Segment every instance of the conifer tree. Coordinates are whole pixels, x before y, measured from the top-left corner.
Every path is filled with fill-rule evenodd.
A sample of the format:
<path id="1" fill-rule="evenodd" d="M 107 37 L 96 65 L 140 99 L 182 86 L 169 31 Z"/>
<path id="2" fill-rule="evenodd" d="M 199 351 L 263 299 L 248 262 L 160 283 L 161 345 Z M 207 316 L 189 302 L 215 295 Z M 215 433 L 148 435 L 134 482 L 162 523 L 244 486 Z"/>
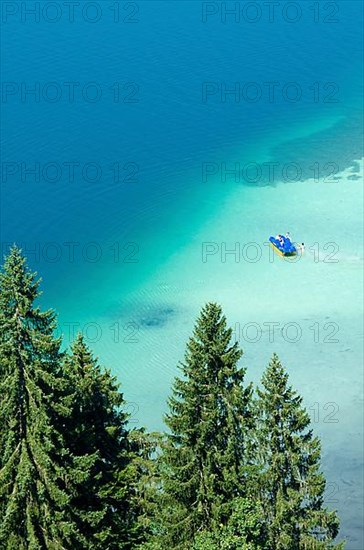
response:
<path id="1" fill-rule="evenodd" d="M 189 547 L 195 533 L 201 530 L 209 531 L 226 522 L 231 512 L 232 498 L 246 495 L 247 467 L 249 450 L 248 431 L 252 424 L 250 407 L 251 387 L 243 387 L 245 369 L 238 369 L 238 362 L 243 354 L 236 343 L 231 343 L 232 331 L 227 325 L 220 306 L 211 302 L 203 308 L 187 346 L 184 363 L 180 367 L 183 377 L 175 379 L 172 396 L 169 400 L 170 413 L 165 418 L 171 433 L 166 436 L 161 459 L 163 495 L 164 535 L 161 539 L 160 547 L 179 548 Z"/>
<path id="2" fill-rule="evenodd" d="M 5 262 L 3 271 L 0 276 L 0 547 L 5 550 L 35 550 L 46 549 L 57 550 L 74 547 L 77 542 L 81 543 L 68 512 L 70 494 L 68 488 L 68 473 L 63 464 L 67 456 L 62 437 L 55 427 L 61 417 L 68 413 L 63 399 L 65 390 L 61 367 L 60 340 L 54 337 L 55 316 L 52 311 L 42 311 L 34 304 L 39 295 L 39 281 L 34 273 L 30 272 L 19 248 L 13 247 Z"/>
<path id="3" fill-rule="evenodd" d="M 258 431 L 263 469 L 261 483 L 262 501 L 264 505 L 269 531 L 268 542 L 270 550 L 307 550 L 335 548 L 342 548 L 341 544 L 335 547 L 333 541 L 338 533 L 339 521 L 336 512 L 329 512 L 323 505 L 323 496 L 325 488 L 325 479 L 320 470 L 320 440 L 311 433 L 309 416 L 302 405 L 302 399 L 288 383 L 288 375 L 283 368 L 277 356 L 273 355 L 272 359 L 262 378 L 262 389 L 258 389 L 257 411 L 260 415 L 260 422 Z"/>
<path id="4" fill-rule="evenodd" d="M 67 374 L 74 389 L 72 397 L 72 411 L 66 426 L 66 442 L 73 458 L 83 464 L 88 476 L 76 483 L 76 492 L 71 504 L 78 528 L 87 542 L 86 548 L 94 550 L 119 550 L 132 548 L 142 538 L 137 519 L 136 487 L 138 471 L 135 461 L 137 446 L 130 437 L 127 427 L 127 413 L 123 409 L 125 402 L 114 377 L 108 371 L 101 368 L 84 341 L 82 336 L 78 335 L 65 362 Z"/>

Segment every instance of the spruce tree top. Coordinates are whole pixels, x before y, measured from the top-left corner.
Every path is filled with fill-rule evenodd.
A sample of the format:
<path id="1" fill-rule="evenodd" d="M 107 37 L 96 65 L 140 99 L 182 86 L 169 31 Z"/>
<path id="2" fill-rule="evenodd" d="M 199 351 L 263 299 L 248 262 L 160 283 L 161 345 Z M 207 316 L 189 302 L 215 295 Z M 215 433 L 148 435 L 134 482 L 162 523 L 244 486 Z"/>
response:
<path id="1" fill-rule="evenodd" d="M 36 272 L 31 272 L 27 266 L 25 257 L 22 254 L 22 250 L 15 245 L 11 249 L 9 254 L 5 259 L 3 270 L 0 274 L 0 288 L 1 292 L 0 297 L 1 303 L 0 314 L 2 317 L 2 321 L 8 325 L 15 322 L 25 328 L 32 328 L 41 330 L 43 334 L 51 335 L 54 330 L 56 325 L 55 318 L 55 313 L 51 309 L 41 312 L 39 308 L 34 306 L 34 302 L 41 294 L 39 287 L 41 281 Z"/>

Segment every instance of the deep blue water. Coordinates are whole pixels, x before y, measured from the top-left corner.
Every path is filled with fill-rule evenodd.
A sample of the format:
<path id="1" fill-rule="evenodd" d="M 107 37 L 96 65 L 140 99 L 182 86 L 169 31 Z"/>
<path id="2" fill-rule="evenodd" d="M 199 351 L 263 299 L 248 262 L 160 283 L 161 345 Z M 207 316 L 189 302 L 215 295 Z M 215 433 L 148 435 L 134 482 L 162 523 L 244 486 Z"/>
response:
<path id="1" fill-rule="evenodd" d="M 255 162 L 262 143 L 276 147 L 292 130 L 310 126 L 318 121 L 343 116 L 350 123 L 354 107 L 360 103 L 362 69 L 360 52 L 362 11 L 360 1 L 339 2 L 337 8 L 320 8 L 319 17 L 309 2 L 296 3 L 303 15 L 299 21 L 289 23 L 297 11 L 279 6 L 271 23 L 266 7 L 256 22 L 246 22 L 256 16 L 252 7 L 239 22 L 227 14 L 225 23 L 221 22 L 221 5 L 216 3 L 220 13 L 203 18 L 203 2 L 159 2 L 149 1 L 136 4 L 119 3 L 120 23 L 115 23 L 108 2 L 99 2 L 100 21 L 93 23 L 82 20 L 81 8 L 75 10 L 75 22 L 70 24 L 68 12 L 63 8 L 58 22 L 48 22 L 57 13 L 50 8 L 40 14 L 39 23 L 29 14 L 19 14 L 7 16 L 3 28 L 3 162 L 15 163 L 6 169 L 11 173 L 2 182 L 2 242 L 27 242 L 27 249 L 39 241 L 41 269 L 50 300 L 60 309 L 62 301 L 58 288 L 59 272 L 69 273 L 67 241 L 84 243 L 97 242 L 102 248 L 105 243 L 136 241 L 142 251 L 144 240 L 171 228 L 171 239 L 166 235 L 163 251 L 154 253 L 154 262 L 169 255 L 178 241 L 190 239 L 191 224 L 178 219 L 179 228 L 173 225 L 173 217 L 184 205 L 189 219 L 209 201 L 209 181 L 202 182 L 201 165 L 205 162 L 221 163 L 245 158 L 245 162 Z M 221 99 L 221 86 L 236 87 L 250 98 L 262 92 L 261 99 L 253 103 L 227 94 L 225 104 Z M 339 124 L 322 150 L 334 157 L 342 140 Z M 295 82 L 302 94 L 302 99 L 293 103 L 282 97 L 282 90 L 288 82 Z M 78 252 L 80 277 L 96 268 Z M 32 175 L 25 175 L 21 163 L 28 169 L 39 162 L 40 182 Z M 21 88 L 32 88 L 39 85 L 40 98 L 30 94 L 22 97 Z M 82 178 L 82 171 L 87 163 L 97 163 L 99 175 L 91 168 Z M 203 85 L 211 82 L 210 93 L 203 102 Z M 306 144 L 302 139 L 293 149 L 301 155 Z M 275 83 L 273 100 L 269 98 L 267 83 Z M 70 82 L 75 83 L 74 100 L 70 102 Z M 85 99 L 94 97 L 95 92 L 103 94 L 96 103 Z M 113 255 L 103 248 L 101 262 Z M 78 163 L 71 178 L 68 163 Z M 61 249 L 47 245 L 43 254 L 43 243 L 58 243 Z M 145 263 L 145 273 L 153 263 L 150 257 Z M 86 11 L 88 18 L 96 17 L 92 8 Z M 345 161 L 355 154 L 351 145 Z M 291 87 L 286 92 L 293 97 L 297 89 Z M 116 163 L 119 167 L 119 181 L 115 181 Z M 119 101 L 115 100 L 116 82 L 119 88 Z M 57 163 L 59 173 L 47 163 Z M 89 249 L 90 258 L 99 252 Z M 40 2 L 44 9 L 50 3 Z"/>
<path id="2" fill-rule="evenodd" d="M 334 162 L 341 171 L 362 155 L 362 1 L 316 2 L 280 2 L 272 22 L 264 2 L 251 2 L 263 14 L 253 23 L 254 11 L 244 12 L 247 2 L 235 2 L 245 16 L 238 22 L 232 14 L 223 22 L 221 2 L 207 3 L 215 13 L 203 20 L 203 3 L 197 1 L 153 2 L 99 2 L 100 20 L 92 23 L 83 19 L 80 10 L 90 3 L 81 1 L 72 24 L 62 2 L 53 3 L 60 11 L 60 21 L 50 22 L 55 13 L 49 2 L 41 2 L 40 21 L 22 12 L 21 3 L 9 3 L 19 10 L 13 15 L 5 13 L 2 3 L 2 165 L 0 225 L 2 248 L 15 241 L 23 246 L 31 266 L 43 276 L 43 304 L 56 308 L 62 322 L 81 322 L 114 317 L 130 305 L 127 297 L 137 288 L 144 299 L 144 284 L 174 253 L 193 240 L 197 228 L 220 206 L 215 197 L 224 198 L 235 185 L 267 185 L 266 176 L 256 182 L 245 179 L 221 181 L 220 172 L 204 179 L 202 173 L 204 162 L 213 166 L 258 163 L 268 154 L 275 163 L 296 162 L 303 168 L 303 179 L 312 175 L 312 165 Z M 342 529 L 345 535 L 359 541 L 357 518 L 354 511 L 348 513 Z M 282 92 L 287 83 L 296 83 L 285 89 L 288 95 L 299 89 L 303 97 L 291 102 Z M 233 94 L 221 95 L 223 87 L 240 91 L 240 101 Z M 24 89 L 39 89 L 39 97 L 24 94 Z M 299 21 L 289 22 L 297 9 L 303 13 Z M 25 173 L 24 169 L 39 168 L 39 176 Z M 119 23 L 110 7 L 119 5 Z M 120 376 L 120 365 L 108 364 Z M 70 100 L 70 82 L 74 87 L 74 100 Z M 156 416 L 164 406 L 156 403 Z M 261 99 L 249 100 L 261 91 Z M 102 96 L 92 102 L 95 91 Z M 148 425 L 148 415 L 139 419 Z M 29 10 L 35 2 L 25 2 Z M 91 6 L 88 17 L 95 17 Z"/>

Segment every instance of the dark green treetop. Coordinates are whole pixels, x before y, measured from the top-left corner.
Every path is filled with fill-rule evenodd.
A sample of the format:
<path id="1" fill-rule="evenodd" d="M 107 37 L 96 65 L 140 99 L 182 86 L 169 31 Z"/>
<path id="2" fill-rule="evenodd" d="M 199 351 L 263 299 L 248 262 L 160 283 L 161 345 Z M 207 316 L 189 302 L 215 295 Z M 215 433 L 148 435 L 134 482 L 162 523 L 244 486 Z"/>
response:
<path id="1" fill-rule="evenodd" d="M 165 418 L 170 431 L 166 438 L 161 459 L 164 500 L 165 531 L 166 535 L 163 544 L 175 548 L 183 548 L 190 543 L 197 531 L 214 529 L 218 525 L 226 523 L 231 513 L 232 499 L 247 494 L 247 469 L 249 462 L 249 448 L 248 431 L 252 424 L 252 417 L 250 408 L 251 386 L 244 387 L 245 370 L 237 367 L 242 354 L 237 343 L 231 343 L 232 330 L 228 327 L 220 306 L 211 302 L 203 308 L 187 346 L 184 363 L 180 366 L 183 377 L 175 379 L 172 396 L 169 400 L 170 413 Z"/>
<path id="2" fill-rule="evenodd" d="M 323 506 L 325 485 L 325 479 L 320 469 L 320 458 L 321 452 L 319 439 L 313 435 L 308 414 L 302 405 L 302 399 L 288 383 L 288 377 L 277 356 L 273 355 L 272 359 L 262 378 L 262 389 L 258 389 L 257 410 L 260 416 L 260 422 L 258 426 L 258 433 L 263 471 L 261 483 L 261 497 L 268 522 L 269 536 L 269 547 L 273 550 L 301 550 L 325 549 L 336 547 L 333 542 L 338 533 L 339 521 L 336 512 L 330 512 Z"/>
<path id="3" fill-rule="evenodd" d="M 134 462 L 137 456 L 136 447 L 129 436 L 127 425 L 128 415 L 125 410 L 125 402 L 115 378 L 106 370 L 101 368 L 84 341 L 82 336 L 78 335 L 65 362 L 65 370 L 73 388 L 71 414 L 66 425 L 66 441 L 75 462 L 82 466 L 87 475 L 79 480 L 75 479 L 76 489 L 71 505 L 78 528 L 87 542 L 87 548 L 95 550 L 118 550 L 131 548 L 140 540 L 141 534 L 137 519 L 136 486 L 138 470 Z"/>
<path id="4" fill-rule="evenodd" d="M 66 391 L 61 368 L 60 340 L 54 337 L 55 317 L 53 311 L 42 311 L 34 303 L 39 295 L 39 283 L 34 273 L 30 272 L 18 247 L 13 247 L 5 262 L 3 271 L 0 275 L 0 394 L 1 398 L 0 415 L 0 547 L 9 550 L 16 548 L 34 550 L 45 548 L 55 550 L 67 548 L 74 539 L 74 525 L 68 512 L 69 493 L 68 486 L 69 481 L 68 472 L 63 464 L 68 452 L 64 445 L 62 435 L 55 427 L 61 417 L 68 413 L 64 398 Z"/>

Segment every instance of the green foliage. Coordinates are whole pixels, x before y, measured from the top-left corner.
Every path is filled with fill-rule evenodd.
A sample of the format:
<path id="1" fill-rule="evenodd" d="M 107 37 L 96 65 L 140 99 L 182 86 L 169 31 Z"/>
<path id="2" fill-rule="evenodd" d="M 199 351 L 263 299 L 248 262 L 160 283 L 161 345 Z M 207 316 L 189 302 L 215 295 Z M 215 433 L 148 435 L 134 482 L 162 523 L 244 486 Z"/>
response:
<path id="1" fill-rule="evenodd" d="M 158 513 L 160 486 L 160 477 L 158 471 L 158 464 L 157 457 L 160 449 L 162 437 L 158 432 L 146 433 L 144 429 L 139 429 L 130 431 L 129 438 L 136 457 L 133 461 L 136 494 L 135 499 L 137 503 L 138 515 L 138 521 L 144 538 L 148 538 L 156 532 L 157 528 L 155 520 Z"/>
<path id="2" fill-rule="evenodd" d="M 253 499 L 241 498 L 236 498 L 232 503 L 232 513 L 226 525 L 221 526 L 214 532 L 203 532 L 196 535 L 192 550 L 264 550 L 268 548 L 265 544 L 266 530 L 263 511 L 259 503 L 254 503 Z"/>
<path id="3" fill-rule="evenodd" d="M 67 356 L 65 362 L 65 370 L 73 391 L 71 411 L 65 427 L 66 442 L 75 463 L 82 467 L 84 475 L 73 480 L 75 487 L 75 495 L 70 504 L 79 530 L 82 534 L 85 541 L 85 548 L 114 550 L 132 548 L 140 539 L 141 534 L 137 524 L 136 479 L 136 469 L 133 463 L 136 457 L 126 426 L 127 414 L 122 410 L 125 404 L 115 379 L 108 370 L 102 370 L 79 334 L 71 349 L 71 355 Z"/>
<path id="4" fill-rule="evenodd" d="M 325 479 L 320 470 L 320 441 L 311 433 L 309 416 L 302 406 L 302 399 L 288 384 L 288 376 L 275 354 L 262 378 L 262 389 L 258 389 L 257 409 L 260 419 L 257 433 L 260 445 L 260 455 L 263 471 L 261 479 L 261 497 L 268 522 L 270 548 L 277 550 L 290 550 L 318 548 L 331 548 L 339 528 L 339 521 L 335 512 L 330 512 L 323 507 L 323 495 L 325 488 Z"/>
<path id="5" fill-rule="evenodd" d="M 0 546 L 3 550 L 45 550 L 130 549 L 142 540 L 141 527 L 138 522 L 139 509 L 137 483 L 139 473 L 137 444 L 130 436 L 126 426 L 127 416 L 123 411 L 124 401 L 115 380 L 108 372 L 101 369 L 80 336 L 73 345 L 71 354 L 66 356 L 60 352 L 60 340 L 54 337 L 55 317 L 52 311 L 42 312 L 33 304 L 39 295 L 39 282 L 27 268 L 20 251 L 13 247 L 0 276 Z"/>
<path id="6" fill-rule="evenodd" d="M 237 364 L 242 354 L 236 343 L 230 344 L 232 331 L 228 328 L 220 307 L 210 302 L 204 307 L 196 324 L 193 335 L 188 342 L 184 363 L 180 366 L 184 378 L 176 378 L 173 388 L 173 394 L 169 401 L 170 412 L 165 419 L 170 431 L 162 447 L 161 470 L 163 497 L 162 525 L 164 529 L 162 540 L 164 545 L 175 548 L 183 547 L 197 531 L 214 529 L 218 525 L 226 523 L 231 513 L 232 498 L 246 495 L 247 484 L 249 445 L 247 434 L 252 425 L 252 417 L 250 409 L 251 387 L 243 388 L 245 369 L 238 369 Z"/>
<path id="7" fill-rule="evenodd" d="M 60 433 L 55 427 L 60 416 L 67 414 L 67 408 L 64 402 L 65 387 L 61 366 L 60 341 L 53 336 L 55 317 L 52 311 L 43 312 L 33 304 L 39 295 L 38 287 L 39 283 L 27 267 L 19 249 L 14 246 L 6 260 L 3 271 L 0 275 L 0 393 L 1 397 L 0 418 L 0 547 L 6 550 L 17 548 L 35 550 L 46 548 L 58 550 L 80 541 L 68 511 L 69 495 L 67 488 L 69 481 L 69 473 L 64 465 L 68 453 Z"/>

